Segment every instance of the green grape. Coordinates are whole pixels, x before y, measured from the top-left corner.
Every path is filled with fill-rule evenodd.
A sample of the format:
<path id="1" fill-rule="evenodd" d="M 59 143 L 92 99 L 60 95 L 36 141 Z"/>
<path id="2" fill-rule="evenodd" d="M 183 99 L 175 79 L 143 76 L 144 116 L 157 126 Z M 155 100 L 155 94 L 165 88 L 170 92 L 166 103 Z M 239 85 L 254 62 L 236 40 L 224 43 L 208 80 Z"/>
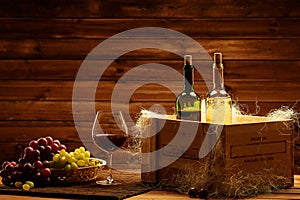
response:
<path id="1" fill-rule="evenodd" d="M 66 157 L 66 161 L 70 163 L 73 161 L 73 157 L 69 154 L 67 154 Z"/>
<path id="2" fill-rule="evenodd" d="M 76 148 L 74 152 L 75 153 L 80 154 L 81 153 L 79 149 L 80 148 Z"/>
<path id="3" fill-rule="evenodd" d="M 65 164 L 66 163 L 56 162 L 54 166 L 56 167 L 54 168 L 64 168 Z"/>
<path id="4" fill-rule="evenodd" d="M 85 157 L 90 158 L 90 152 L 89 151 L 85 151 L 84 153 Z"/>
<path id="5" fill-rule="evenodd" d="M 76 162 L 75 163 L 79 160 L 74 157 L 72 157 L 72 162 Z"/>
<path id="6" fill-rule="evenodd" d="M 85 148 L 84 147 L 80 147 L 80 149 L 79 147 L 80 153 L 85 153 Z"/>
<path id="7" fill-rule="evenodd" d="M 84 160 L 79 160 L 78 159 L 77 164 L 79 167 L 83 167 L 85 164 Z"/>
<path id="8" fill-rule="evenodd" d="M 78 165 L 74 162 L 72 162 L 71 165 L 71 169 L 75 171 L 78 170 Z"/>
<path id="9" fill-rule="evenodd" d="M 61 156 L 66 156 L 67 153 L 65 149 L 61 149 L 59 153 Z"/>
<path id="10" fill-rule="evenodd" d="M 58 162 L 60 159 L 60 155 L 58 154 L 56 154 L 54 155 L 52 160 L 55 162 Z"/>
<path id="11" fill-rule="evenodd" d="M 22 188 L 23 183 L 21 182 L 15 182 L 15 187 L 20 188 Z"/>
<path id="12" fill-rule="evenodd" d="M 85 158 L 84 153 L 80 153 L 77 158 L 79 160 L 83 160 Z"/>
<path id="13" fill-rule="evenodd" d="M 25 184 L 27 184 L 31 187 L 29 188 L 33 188 L 34 187 L 34 183 L 31 181 L 26 181 Z"/>
<path id="14" fill-rule="evenodd" d="M 26 184 L 23 184 L 22 188 L 24 189 L 22 190 L 29 191 L 30 189 L 30 185 L 29 185 L 25 183 Z"/>
<path id="15" fill-rule="evenodd" d="M 65 156 L 62 156 L 59 161 L 61 164 L 65 164 L 67 161 Z"/>
<path id="16" fill-rule="evenodd" d="M 86 157 L 82 160 L 84 160 L 85 164 L 89 164 L 90 159 L 87 157 Z"/>
<path id="17" fill-rule="evenodd" d="M 73 152 L 73 154 L 74 158 L 78 159 L 79 153 L 77 152 Z"/>
<path id="18" fill-rule="evenodd" d="M 67 164 L 64 166 L 64 170 L 68 172 L 72 170 L 72 168 L 71 164 Z"/>
<path id="19" fill-rule="evenodd" d="M 89 166 L 95 166 L 96 164 L 97 163 L 93 160 L 92 160 L 90 161 L 89 162 Z"/>

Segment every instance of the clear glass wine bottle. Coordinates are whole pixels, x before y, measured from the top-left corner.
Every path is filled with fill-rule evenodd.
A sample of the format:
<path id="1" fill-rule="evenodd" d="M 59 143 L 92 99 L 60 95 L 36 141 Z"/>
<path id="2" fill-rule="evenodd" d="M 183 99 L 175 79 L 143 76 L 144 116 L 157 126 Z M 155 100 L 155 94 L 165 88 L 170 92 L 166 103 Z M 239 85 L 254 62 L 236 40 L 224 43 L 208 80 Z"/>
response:
<path id="1" fill-rule="evenodd" d="M 231 124 L 232 122 L 232 99 L 225 89 L 224 84 L 224 75 L 223 73 L 224 67 L 222 59 L 222 53 L 218 52 L 216 52 L 215 54 L 214 52 L 213 74 L 213 89 L 207 94 L 206 101 L 206 122 L 210 123 L 225 124 Z"/>

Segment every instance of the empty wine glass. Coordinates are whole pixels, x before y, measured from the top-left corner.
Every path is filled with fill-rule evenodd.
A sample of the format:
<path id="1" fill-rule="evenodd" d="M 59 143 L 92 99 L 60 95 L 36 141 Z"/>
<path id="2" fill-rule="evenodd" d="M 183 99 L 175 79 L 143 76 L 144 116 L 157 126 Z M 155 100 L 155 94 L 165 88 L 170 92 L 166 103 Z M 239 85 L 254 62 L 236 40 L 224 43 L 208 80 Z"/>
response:
<path id="1" fill-rule="evenodd" d="M 99 110 L 96 114 L 93 125 L 92 130 L 92 138 L 96 146 L 101 150 L 105 151 L 108 155 L 109 170 L 109 174 L 106 180 L 97 181 L 97 184 L 104 185 L 112 185 L 121 184 L 119 183 L 114 181 L 112 174 L 112 153 L 122 147 L 125 143 L 127 139 L 128 135 L 128 128 L 125 122 L 124 117 L 121 111 L 115 112 L 113 112 L 113 117 L 115 121 L 115 122 L 118 126 L 119 127 L 112 132 L 110 133 L 99 132 L 95 131 L 96 123 L 97 125 L 99 114 Z"/>

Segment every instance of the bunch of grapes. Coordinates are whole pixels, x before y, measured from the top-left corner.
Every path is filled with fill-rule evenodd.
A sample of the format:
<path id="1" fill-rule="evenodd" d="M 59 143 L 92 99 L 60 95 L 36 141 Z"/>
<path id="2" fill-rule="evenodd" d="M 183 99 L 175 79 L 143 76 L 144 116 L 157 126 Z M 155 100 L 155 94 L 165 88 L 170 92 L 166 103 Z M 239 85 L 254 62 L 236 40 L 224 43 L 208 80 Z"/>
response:
<path id="1" fill-rule="evenodd" d="M 90 158 L 90 152 L 84 149 L 86 148 L 82 147 L 78 147 L 80 148 L 76 148 L 73 152 L 67 152 L 67 151 L 63 149 L 58 153 L 53 156 L 53 160 L 50 162 L 50 166 L 56 168 L 64 168 L 65 171 L 74 171 L 78 170 L 79 167 L 82 167 L 95 166 L 96 164 L 95 160 L 91 159 Z"/>
<path id="2" fill-rule="evenodd" d="M 24 150 L 22 155 L 17 162 L 13 161 L 11 162 L 5 161 L 2 165 L 2 170 L 0 171 L 0 175 L 2 178 L 2 184 L 9 186 L 14 186 L 18 187 L 22 186 L 25 191 L 31 188 L 35 185 L 41 186 L 49 184 L 51 180 L 50 179 L 51 172 L 50 167 L 50 162 L 55 154 L 59 153 L 62 150 L 66 151 L 66 145 L 61 144 L 59 140 L 54 140 L 49 136 L 46 137 L 42 137 L 36 140 L 32 140 L 29 144 Z"/>

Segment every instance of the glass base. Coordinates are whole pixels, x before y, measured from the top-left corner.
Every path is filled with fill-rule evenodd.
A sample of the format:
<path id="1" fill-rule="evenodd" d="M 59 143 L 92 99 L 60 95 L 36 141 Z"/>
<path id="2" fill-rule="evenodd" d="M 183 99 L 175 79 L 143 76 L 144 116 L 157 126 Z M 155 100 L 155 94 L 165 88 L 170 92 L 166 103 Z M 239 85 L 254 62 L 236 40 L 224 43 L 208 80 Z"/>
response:
<path id="1" fill-rule="evenodd" d="M 102 180 L 100 181 L 96 181 L 96 184 L 100 185 L 109 186 L 119 185 L 123 183 L 117 182 L 112 181 L 114 182 L 110 182 L 106 180 Z"/>

